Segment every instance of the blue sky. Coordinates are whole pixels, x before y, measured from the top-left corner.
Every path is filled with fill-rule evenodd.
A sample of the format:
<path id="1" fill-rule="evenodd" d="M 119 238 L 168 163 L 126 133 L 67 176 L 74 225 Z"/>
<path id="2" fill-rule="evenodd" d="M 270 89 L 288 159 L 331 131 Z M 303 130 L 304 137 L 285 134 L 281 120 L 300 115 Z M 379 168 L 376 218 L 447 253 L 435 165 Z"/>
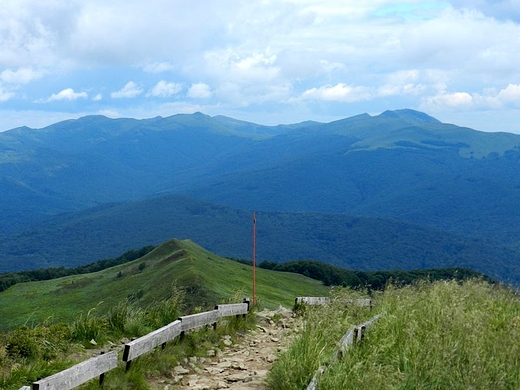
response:
<path id="1" fill-rule="evenodd" d="M 0 131 L 24 125 L 37 128 L 62 120 L 93 114 L 115 117 L 147 118 L 200 111 L 210 115 L 223 115 L 263 124 L 293 123 L 307 120 L 330 121 L 362 113 L 377 114 L 388 109 L 410 108 L 423 111 L 443 121 L 486 131 L 520 132 L 520 0 L 455 0 L 449 1 L 399 0 L 199 0 L 195 1 L 179 0 L 88 0 L 2 0 L 0 11 Z"/>

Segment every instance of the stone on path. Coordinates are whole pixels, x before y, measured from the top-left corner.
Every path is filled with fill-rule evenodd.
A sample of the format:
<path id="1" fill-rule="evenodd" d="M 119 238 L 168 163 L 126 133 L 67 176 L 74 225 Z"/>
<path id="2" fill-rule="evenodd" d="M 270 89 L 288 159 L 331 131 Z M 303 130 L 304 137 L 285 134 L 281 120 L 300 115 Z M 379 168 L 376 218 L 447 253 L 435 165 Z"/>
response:
<path id="1" fill-rule="evenodd" d="M 174 381 L 170 376 L 169 381 L 179 384 L 175 389 L 208 390 L 228 389 L 233 390 L 266 390 L 265 381 L 272 363 L 276 360 L 277 353 L 288 345 L 292 335 L 297 331 L 295 324 L 295 317 L 291 310 L 282 308 L 273 311 L 267 310 L 257 313 L 259 323 L 255 329 L 234 338 L 228 335 L 223 337 L 223 343 L 225 347 L 222 351 L 217 348 L 208 351 L 206 358 L 193 358 L 186 359 L 185 366 L 179 365 L 173 368 Z M 163 380 L 161 389 L 165 389 Z"/>

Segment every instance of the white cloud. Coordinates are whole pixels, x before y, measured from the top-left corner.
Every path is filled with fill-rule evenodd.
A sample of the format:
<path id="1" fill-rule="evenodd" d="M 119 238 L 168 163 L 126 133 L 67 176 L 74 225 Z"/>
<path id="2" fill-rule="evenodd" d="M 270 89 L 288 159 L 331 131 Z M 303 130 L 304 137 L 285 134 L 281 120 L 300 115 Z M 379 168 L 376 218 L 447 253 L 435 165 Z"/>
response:
<path id="1" fill-rule="evenodd" d="M 280 69 L 276 64 L 277 57 L 269 48 L 262 52 L 250 52 L 242 53 L 241 50 L 235 50 L 229 48 L 222 50 L 218 50 L 206 52 L 205 59 L 207 72 L 217 77 L 219 80 L 229 82 L 229 81 L 238 82 L 244 84 L 273 82 L 277 82 Z"/>
<path id="2" fill-rule="evenodd" d="M 520 108 L 520 84 L 509 84 L 506 88 L 499 91 L 498 95 L 498 99 L 505 104 Z"/>
<path id="3" fill-rule="evenodd" d="M 457 109 L 470 110 L 468 109 L 485 110 L 503 110 L 507 107 L 520 108 L 520 84 L 510 84 L 498 91 L 492 88 L 484 90 L 480 92 L 471 93 L 465 92 L 457 92 L 449 93 L 441 90 L 437 95 L 424 98 L 420 108 L 427 110 L 429 109 L 438 110 L 446 109 L 448 110 Z"/>
<path id="4" fill-rule="evenodd" d="M 452 72 L 453 77 L 459 77 L 469 84 L 478 84 L 483 77 L 508 77 L 518 73 L 518 68 L 515 64 L 520 62 L 520 54 L 517 49 L 520 42 L 520 24 L 505 23 L 486 17 L 474 11 L 448 9 L 436 18 L 425 21 L 406 23 L 399 36 L 398 57 L 389 53 L 389 60 L 400 59 L 404 65 L 414 64 L 415 68 L 430 69 L 441 69 Z"/>
<path id="5" fill-rule="evenodd" d="M 66 100 L 71 101 L 79 99 L 86 99 L 89 95 L 85 92 L 76 92 L 71 88 L 67 88 L 63 90 L 56 94 L 52 94 L 47 100 L 48 102 L 55 101 L 59 101 Z"/>
<path id="6" fill-rule="evenodd" d="M 312 88 L 305 91 L 302 95 L 302 99 L 315 100 L 350 102 L 356 102 L 370 99 L 371 95 L 368 88 L 363 86 L 351 86 L 343 83 L 339 83 L 333 86 L 324 86 L 317 88 Z"/>
<path id="7" fill-rule="evenodd" d="M 15 95 L 14 93 L 9 91 L 5 91 L 2 86 L 1 84 L 0 87 L 0 102 L 4 102 L 9 100 L 13 98 Z"/>
<path id="8" fill-rule="evenodd" d="M 189 98 L 200 99 L 204 99 L 212 97 L 213 93 L 208 85 L 204 83 L 194 83 L 196 84 L 192 84 L 188 91 L 187 95 Z"/>
<path id="9" fill-rule="evenodd" d="M 111 93 L 111 97 L 116 99 L 123 98 L 134 98 L 140 95 L 143 91 L 143 89 L 137 85 L 137 84 L 132 81 L 129 81 L 123 88 L 117 91 Z"/>
<path id="10" fill-rule="evenodd" d="M 104 1 L 95 0 L 86 2 L 78 2 L 81 6 L 75 17 L 75 25 L 69 36 L 68 49 L 73 57 L 89 64 L 99 64 L 114 63 L 131 64 L 142 67 L 143 64 L 168 63 L 177 64 L 195 56 L 209 44 L 220 37 L 225 33 L 225 24 L 221 17 L 232 16 L 236 7 L 231 0 L 216 2 L 209 0 L 202 0 L 192 3 L 182 0 L 152 0 L 145 2 L 134 0 L 124 1 L 120 0 Z"/>
<path id="11" fill-rule="evenodd" d="M 474 101 L 472 95 L 466 92 L 456 92 L 452 93 L 442 93 L 432 97 L 426 99 L 426 104 L 438 107 L 449 108 L 447 109 L 460 108 L 467 108 L 473 105 Z"/>
<path id="12" fill-rule="evenodd" d="M 180 101 L 184 85 L 186 102 L 169 106 L 172 111 L 204 102 L 199 108 L 226 115 L 241 114 L 248 119 L 270 117 L 332 118 L 363 112 L 380 112 L 387 108 L 408 106 L 453 114 L 457 109 L 470 115 L 481 109 L 495 110 L 488 120 L 498 122 L 502 111 L 518 108 L 516 86 L 520 85 L 520 0 L 380 0 L 366 1 L 344 0 L 311 0 L 219 1 L 155 0 L 71 1 L 3 0 L 0 9 L 0 99 L 35 115 L 27 105 L 42 101 L 37 97 L 54 95 L 54 99 L 67 99 L 86 92 L 53 93 L 72 85 L 81 85 L 92 94 L 89 101 L 78 95 L 74 109 L 80 111 L 95 109 L 116 109 L 122 114 L 154 112 L 165 107 L 159 99 L 142 100 L 146 97 L 174 98 Z M 135 99 L 114 101 L 110 97 Z"/>
<path id="13" fill-rule="evenodd" d="M 169 83 L 161 79 L 147 94 L 147 96 L 162 97 L 170 97 L 178 93 L 182 90 L 182 86 L 177 83 Z"/>
<path id="14" fill-rule="evenodd" d="M 98 112 L 100 116 L 101 115 L 111 118 L 115 118 L 120 117 L 120 115 L 116 110 L 110 109 L 103 109 L 105 110 L 101 110 Z"/>
<path id="15" fill-rule="evenodd" d="M 18 70 L 14 71 L 10 69 L 6 69 L 0 73 L 0 79 L 5 82 L 11 84 L 25 84 L 29 83 L 34 80 L 38 79 L 42 77 L 43 73 L 34 70 L 30 68 L 19 68 Z"/>
<path id="16" fill-rule="evenodd" d="M 153 62 L 155 63 L 148 64 L 143 67 L 143 71 L 150 73 L 160 73 L 169 71 L 173 71 L 176 67 L 174 65 L 168 62 Z"/>

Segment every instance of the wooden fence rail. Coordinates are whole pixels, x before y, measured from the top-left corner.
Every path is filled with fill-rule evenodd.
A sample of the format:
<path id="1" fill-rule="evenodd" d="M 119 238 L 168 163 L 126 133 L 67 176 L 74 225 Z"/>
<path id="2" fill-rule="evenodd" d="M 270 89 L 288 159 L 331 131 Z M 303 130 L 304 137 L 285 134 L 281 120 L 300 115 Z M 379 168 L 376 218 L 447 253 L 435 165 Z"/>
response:
<path id="1" fill-rule="evenodd" d="M 215 327 L 219 318 L 230 316 L 247 315 L 249 308 L 249 301 L 245 299 L 243 303 L 218 305 L 211 311 L 184 316 L 173 322 L 144 336 L 125 344 L 122 359 L 128 371 L 131 361 L 161 345 L 164 347 L 166 343 L 187 331 L 200 328 L 206 325 L 211 325 Z M 53 390 L 70 390 L 96 377 L 100 376 L 100 386 L 103 382 L 105 373 L 117 367 L 118 363 L 118 351 L 113 351 L 90 359 L 58 373 L 33 383 L 32 387 L 24 386 L 19 390 L 38 390 L 42 389 Z"/>
<path id="2" fill-rule="evenodd" d="M 122 360 L 127 362 L 127 369 L 129 369 L 129 362 L 145 353 L 151 351 L 159 345 L 163 345 L 181 334 L 181 320 L 177 320 L 169 324 L 148 334 L 130 342 L 125 345 Z"/>
<path id="3" fill-rule="evenodd" d="M 189 330 L 200 328 L 206 325 L 216 326 L 219 316 L 218 310 L 211 311 L 189 315 L 180 317 L 181 325 L 181 331 L 185 332 Z"/>
<path id="4" fill-rule="evenodd" d="M 329 304 L 333 301 L 328 297 L 297 297 L 295 300 L 296 305 L 324 305 Z M 369 298 L 362 298 L 358 299 L 347 299 L 338 301 L 346 305 L 351 305 L 365 307 L 372 307 L 372 300 Z"/>
<path id="5" fill-rule="evenodd" d="M 296 297 L 295 302 L 298 305 L 304 304 L 311 305 L 322 305 L 329 304 L 331 301 L 329 297 Z"/>
<path id="6" fill-rule="evenodd" d="M 382 314 L 378 314 L 369 320 L 359 325 L 354 326 L 348 329 L 347 331 L 340 340 L 338 349 L 333 358 L 341 358 L 347 350 L 350 347 L 356 343 L 364 339 L 365 331 L 372 327 L 375 322 L 380 318 Z M 325 372 L 325 366 L 320 366 L 313 377 L 306 390 L 317 390 L 318 380 L 319 376 Z"/>
<path id="7" fill-rule="evenodd" d="M 97 356 L 63 371 L 33 383 L 32 388 L 34 390 L 48 389 L 49 390 L 68 390 L 99 376 L 101 385 L 103 383 L 104 373 L 117 367 L 118 361 L 118 351 L 113 351 L 108 353 Z"/>
<path id="8" fill-rule="evenodd" d="M 247 302 L 243 302 L 245 303 L 232 304 L 218 305 L 215 308 L 218 312 L 219 319 L 221 317 L 236 315 L 241 315 L 245 316 L 248 312 L 249 308 L 249 303 Z"/>

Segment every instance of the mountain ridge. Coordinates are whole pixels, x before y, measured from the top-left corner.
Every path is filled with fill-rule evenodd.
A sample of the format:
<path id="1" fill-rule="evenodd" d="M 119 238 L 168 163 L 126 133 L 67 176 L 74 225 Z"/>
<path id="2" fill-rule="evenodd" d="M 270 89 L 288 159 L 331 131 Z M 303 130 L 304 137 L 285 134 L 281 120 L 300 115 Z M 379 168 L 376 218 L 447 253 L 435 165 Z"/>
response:
<path id="1" fill-rule="evenodd" d="M 0 182 L 4 191 L 0 192 L 0 236 L 12 240 L 16 231 L 37 231 L 43 226 L 34 224 L 62 213 L 79 211 L 113 202 L 138 202 L 164 194 L 181 195 L 224 207 L 262 212 L 321 213 L 396 221 L 471 239 L 495 242 L 501 248 L 520 249 L 520 206 L 517 201 L 520 194 L 520 136 L 506 133 L 485 133 L 441 122 L 423 113 L 406 109 L 385 112 L 376 116 L 364 114 L 328 123 L 306 122 L 292 125 L 264 126 L 220 116 L 212 117 L 201 113 L 144 119 L 111 119 L 100 116 L 86 117 L 49 126 L 42 131 L 22 129 L 0 133 Z"/>

